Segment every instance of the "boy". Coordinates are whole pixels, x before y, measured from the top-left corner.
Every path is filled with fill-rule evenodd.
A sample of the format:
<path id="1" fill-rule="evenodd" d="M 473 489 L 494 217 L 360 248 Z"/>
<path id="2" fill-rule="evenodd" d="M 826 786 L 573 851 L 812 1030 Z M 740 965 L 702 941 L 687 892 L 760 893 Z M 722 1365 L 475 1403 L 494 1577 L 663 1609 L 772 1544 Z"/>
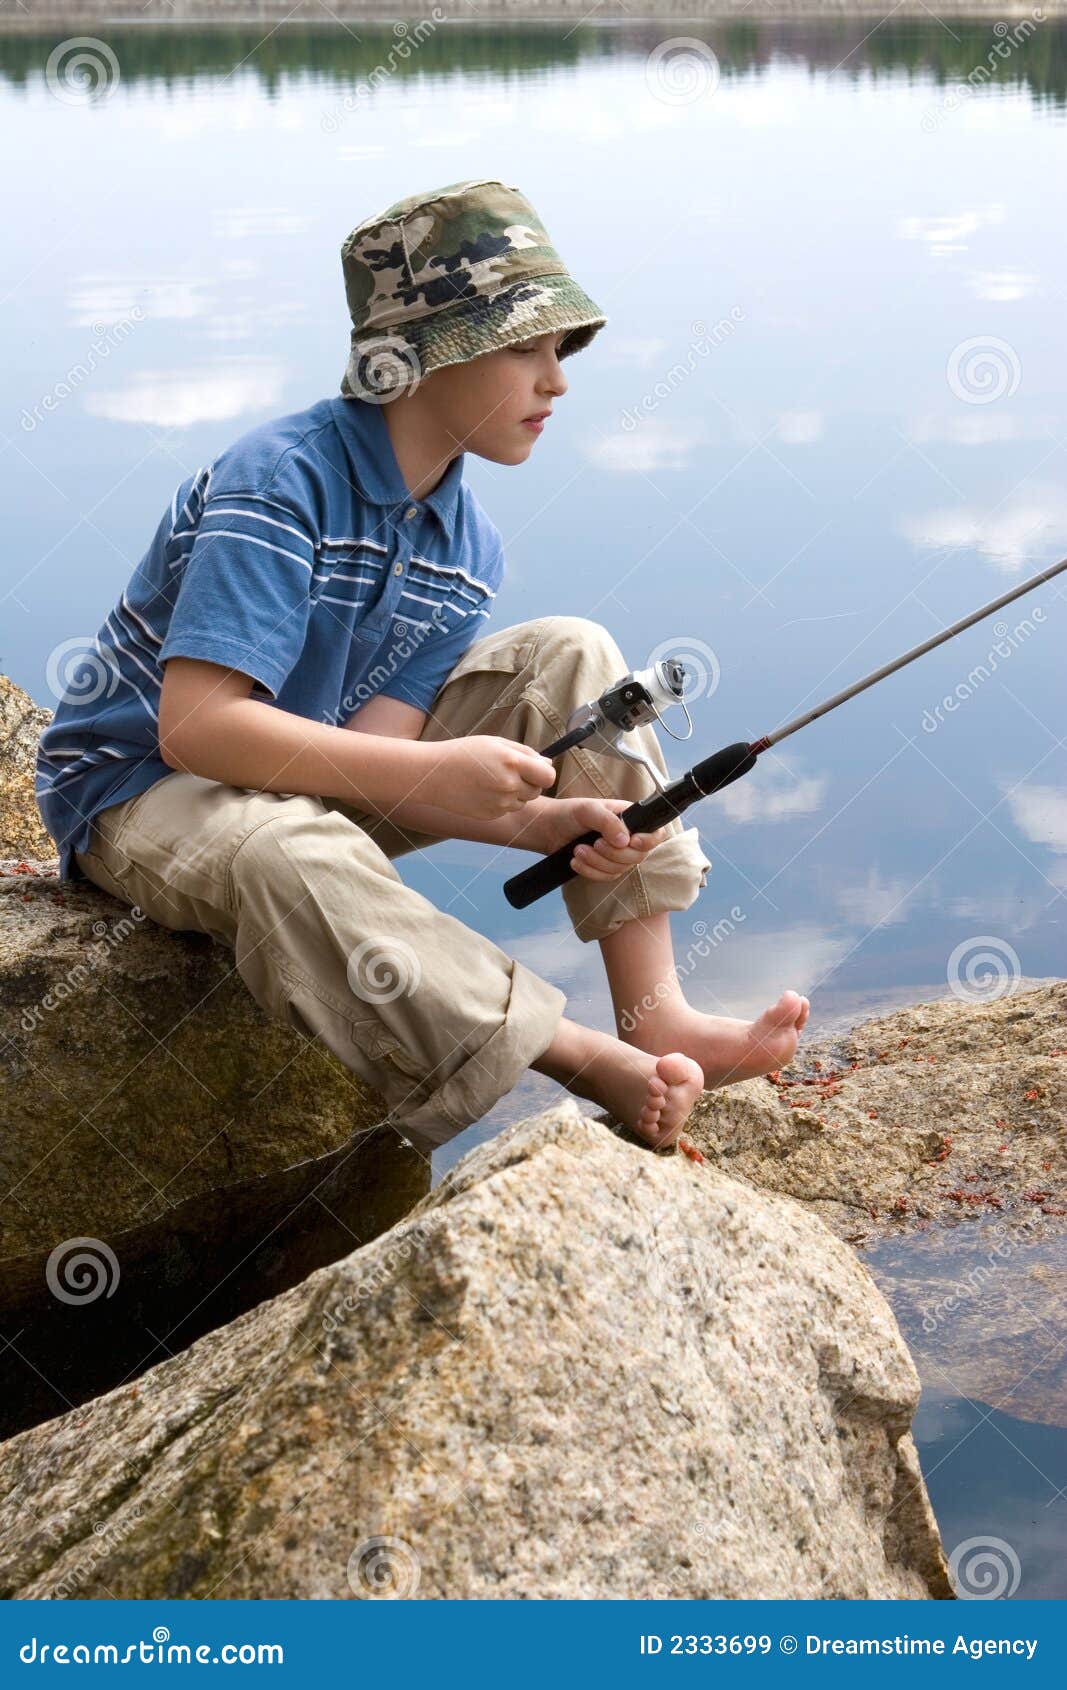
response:
<path id="1" fill-rule="evenodd" d="M 388 1102 L 391 1121 L 424 1152 L 482 1116 L 529 1066 L 601 1105 L 654 1146 L 674 1143 L 699 1092 L 788 1063 L 808 1014 L 808 1000 L 788 991 L 754 1023 L 701 1015 L 686 1003 L 674 971 L 668 911 L 692 905 L 711 865 L 678 820 L 646 837 L 627 838 L 618 814 L 650 789 L 643 770 L 576 748 L 552 764 L 536 750 L 561 734 L 571 710 L 619 680 L 629 666 L 602 626 L 578 617 L 552 616 L 485 634 L 485 622 L 504 569 L 500 536 L 461 477 L 466 450 L 501 464 L 524 463 L 566 382 L 559 361 L 585 346 L 607 319 L 568 275 L 530 203 L 502 182 L 478 179 L 403 200 L 354 229 L 341 251 L 353 335 L 340 395 L 256 427 L 179 487 L 150 547 L 84 660 L 89 679 L 63 698 L 39 748 L 38 801 L 68 879 L 83 875 L 169 928 L 206 931 L 233 947 L 240 974 L 265 1012 L 320 1040 Z M 600 941 L 619 1028 L 632 1029 L 616 1039 L 563 1018 L 566 995 L 404 884 L 391 859 L 449 836 L 549 853 L 593 827 L 604 837 L 578 855 L 563 898 L 580 940 Z M 666 771 L 653 730 L 640 728 L 635 740 Z M 634 1012 L 651 992 L 656 1009 Z"/>

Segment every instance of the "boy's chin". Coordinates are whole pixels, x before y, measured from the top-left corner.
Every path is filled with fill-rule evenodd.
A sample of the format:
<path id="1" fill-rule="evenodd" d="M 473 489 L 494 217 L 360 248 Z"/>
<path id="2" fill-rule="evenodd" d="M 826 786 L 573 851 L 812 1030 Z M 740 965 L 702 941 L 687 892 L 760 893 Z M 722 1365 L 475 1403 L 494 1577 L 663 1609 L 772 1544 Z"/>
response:
<path id="1" fill-rule="evenodd" d="M 476 454 L 490 461 L 505 465 L 517 465 L 526 461 L 536 443 L 537 436 L 531 433 L 529 440 L 517 439 L 501 439 L 479 447 Z"/>

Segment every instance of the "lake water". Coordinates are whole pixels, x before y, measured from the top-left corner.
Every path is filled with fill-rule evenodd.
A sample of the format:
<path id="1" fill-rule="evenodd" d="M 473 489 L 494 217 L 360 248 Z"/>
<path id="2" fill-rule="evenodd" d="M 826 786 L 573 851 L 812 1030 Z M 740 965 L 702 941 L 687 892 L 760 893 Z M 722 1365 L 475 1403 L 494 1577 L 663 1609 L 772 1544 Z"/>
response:
<path id="1" fill-rule="evenodd" d="M 530 196 L 571 268 L 610 319 L 590 349 L 564 365 L 571 386 L 522 471 L 469 459 L 468 476 L 505 537 L 508 565 L 496 626 L 559 611 L 605 623 L 635 668 L 668 640 L 697 663 L 691 744 L 662 740 L 674 775 L 720 745 L 764 734 L 1067 552 L 1064 236 L 1055 187 L 1067 178 L 1067 25 L 883 21 L 447 25 L 407 48 L 392 27 L 106 30 L 95 98 L 65 84 L 58 34 L 0 39 L 0 137 L 7 160 L 3 284 L 7 364 L 0 474 L 8 523 L 0 617 L 0 668 L 48 706 L 48 658 L 65 640 L 94 631 L 128 579 L 177 483 L 255 423 L 337 391 L 349 344 L 338 248 L 352 225 L 404 194 L 473 176 L 500 176 Z M 1067 750 L 1063 739 L 1065 587 L 1042 589 L 792 738 L 727 793 L 690 812 L 714 867 L 700 903 L 674 919 L 677 948 L 733 910 L 732 931 L 686 982 L 704 1008 L 750 1014 L 791 986 L 811 996 L 814 1034 L 893 1004 L 1067 974 Z M 527 857 L 451 842 L 403 862 L 408 882 L 563 987 L 573 1016 L 613 1026 L 596 947 L 575 941 L 557 895 L 516 913 L 500 888 Z M 930 1483 L 956 1538 L 989 1529 L 999 1516 L 962 1458 Z M 534 1076 L 435 1159 L 437 1175 L 476 1141 L 553 1098 L 558 1088 Z M 983 1484 L 1026 1510 L 1026 1483 L 993 1463 Z M 925 1456 L 970 1407 L 927 1417 Z M 1062 1433 L 1017 1421 L 1017 1440 L 1052 1437 L 1064 1483 Z M 1046 1567 L 1016 1594 L 1065 1594 Z M 1063 1496 L 1047 1512 L 1062 1537 Z"/>
<path id="2" fill-rule="evenodd" d="M 893 1308 L 922 1380 L 923 1392 L 912 1430 L 947 1554 L 959 1553 L 957 1587 L 973 1596 L 1025 1599 L 1063 1599 L 1067 1594 L 1067 1355 L 1067 1285 L 1063 1269 L 1063 1239 L 992 1217 L 881 1243 L 860 1255 Z"/>

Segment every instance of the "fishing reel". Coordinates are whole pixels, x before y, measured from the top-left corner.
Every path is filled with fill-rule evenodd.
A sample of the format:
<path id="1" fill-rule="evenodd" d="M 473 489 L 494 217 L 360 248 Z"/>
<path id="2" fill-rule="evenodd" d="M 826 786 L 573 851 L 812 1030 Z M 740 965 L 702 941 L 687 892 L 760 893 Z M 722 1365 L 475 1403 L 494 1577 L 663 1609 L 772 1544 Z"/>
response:
<path id="1" fill-rule="evenodd" d="M 623 736 L 641 726 L 656 720 L 674 739 L 685 740 L 692 736 L 693 724 L 683 697 L 688 673 L 685 665 L 678 658 L 659 660 L 647 669 L 629 673 L 597 698 L 577 707 L 568 719 L 566 732 L 560 739 L 541 750 L 541 755 L 550 759 L 579 744 L 587 744 L 591 750 L 622 758 L 646 770 L 660 792 L 666 789 L 661 773 L 647 754 L 624 743 Z M 676 734 L 663 719 L 660 710 L 678 704 L 685 713 L 688 730 L 685 734 Z"/>

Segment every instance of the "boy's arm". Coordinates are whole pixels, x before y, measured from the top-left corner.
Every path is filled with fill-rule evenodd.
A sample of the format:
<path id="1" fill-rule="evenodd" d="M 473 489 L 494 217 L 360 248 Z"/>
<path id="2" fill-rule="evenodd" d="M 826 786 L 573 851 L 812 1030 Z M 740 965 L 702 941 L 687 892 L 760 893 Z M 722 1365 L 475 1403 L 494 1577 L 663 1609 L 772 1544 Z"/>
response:
<path id="1" fill-rule="evenodd" d="M 341 729 L 251 700 L 252 675 L 199 659 L 175 656 L 165 660 L 159 711 L 160 756 L 169 766 L 238 787 L 337 798 L 363 809 L 387 811 L 416 790 L 432 766 L 426 745 L 383 741 L 369 734 L 358 738 Z"/>
<path id="2" fill-rule="evenodd" d="M 253 676 L 202 660 L 176 656 L 165 660 L 159 711 L 160 756 L 168 766 L 242 788 L 338 798 L 358 808 L 386 816 L 398 824 L 442 838 L 461 838 L 541 850 L 539 823 L 549 799 L 530 799 L 520 810 L 493 820 L 464 816 L 418 799 L 419 790 L 433 772 L 433 744 L 416 739 L 426 715 L 401 701 L 375 696 L 341 728 L 319 723 L 250 698 Z"/>

